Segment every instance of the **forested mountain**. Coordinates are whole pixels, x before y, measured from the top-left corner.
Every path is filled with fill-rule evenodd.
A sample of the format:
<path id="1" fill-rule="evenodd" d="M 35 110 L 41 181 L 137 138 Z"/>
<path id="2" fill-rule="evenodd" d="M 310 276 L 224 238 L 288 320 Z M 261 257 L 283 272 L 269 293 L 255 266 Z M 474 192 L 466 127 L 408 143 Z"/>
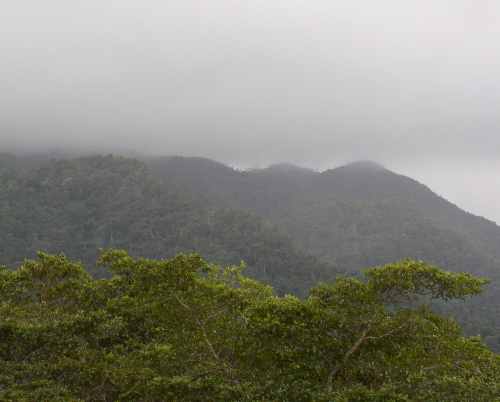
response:
<path id="1" fill-rule="evenodd" d="M 273 283 L 279 291 L 302 294 L 317 281 L 334 277 L 335 270 L 331 265 L 297 250 L 288 237 L 277 230 L 267 221 L 247 211 L 211 206 L 174 185 L 165 185 L 151 175 L 143 163 L 130 159 L 108 156 L 46 161 L 34 168 L 20 169 L 26 165 L 12 157 L 3 157 L 5 167 L 0 172 L 0 215 L 0 264 L 17 265 L 26 257 L 34 256 L 36 251 L 62 252 L 91 266 L 100 248 L 114 247 L 127 249 L 131 254 L 156 258 L 172 256 L 180 252 L 196 251 L 215 262 L 238 265 L 243 260 L 248 266 L 248 274 Z"/>
<path id="2" fill-rule="evenodd" d="M 494 223 L 466 212 L 435 194 L 430 189 L 410 178 L 396 174 L 373 162 L 359 162 L 321 173 L 289 165 L 278 165 L 263 169 L 241 172 L 213 161 L 197 158 L 172 157 L 153 159 L 148 162 L 153 172 L 167 183 L 175 183 L 217 205 L 226 205 L 251 211 L 267 218 L 292 237 L 296 245 L 321 259 L 335 264 L 339 269 L 355 273 L 366 267 L 379 265 L 409 257 L 427 261 L 453 271 L 467 271 L 490 278 L 492 282 L 484 295 L 471 304 L 454 306 L 454 314 L 461 318 L 470 333 L 482 333 L 495 348 L 500 346 L 500 255 L 500 228 Z"/>
<path id="3" fill-rule="evenodd" d="M 266 217 L 286 230 L 298 244 L 321 258 L 336 262 L 347 270 L 356 271 L 368 265 L 376 265 L 406 257 L 425 258 L 453 269 L 469 268 L 480 274 L 493 274 L 497 272 L 496 260 L 500 257 L 500 227 L 485 219 L 469 214 L 435 194 L 425 186 L 409 178 L 394 173 L 372 162 L 360 162 L 320 173 L 288 165 L 278 165 L 263 169 L 241 172 L 215 162 L 198 158 L 173 157 L 153 160 L 148 163 L 155 174 L 165 182 L 183 186 L 187 191 L 209 200 L 215 204 L 249 210 Z"/>
<path id="4" fill-rule="evenodd" d="M 272 284 L 281 293 L 290 292 L 305 296 L 309 287 L 321 280 L 330 279 L 340 272 L 359 274 L 362 269 L 407 258 L 420 259 L 454 272 L 470 272 L 493 280 L 482 296 L 470 302 L 452 304 L 452 310 L 470 334 L 482 334 L 492 347 L 498 349 L 500 344 L 500 268 L 498 250 L 500 228 L 493 223 L 465 212 L 435 194 L 425 186 L 409 178 L 394 173 L 372 162 L 360 162 L 320 173 L 288 164 L 274 165 L 264 169 L 239 171 L 209 159 L 176 157 L 136 160 L 113 156 L 70 159 L 31 158 L 2 155 L 0 159 L 0 242 L 0 264 L 13 266 L 38 251 L 63 252 L 91 267 L 99 248 L 124 248 L 133 255 L 157 258 L 172 256 L 181 251 L 196 251 L 212 262 L 238 264 L 242 259 L 248 266 L 247 273 Z M 95 274 L 104 275 L 102 271 L 90 268 Z"/>

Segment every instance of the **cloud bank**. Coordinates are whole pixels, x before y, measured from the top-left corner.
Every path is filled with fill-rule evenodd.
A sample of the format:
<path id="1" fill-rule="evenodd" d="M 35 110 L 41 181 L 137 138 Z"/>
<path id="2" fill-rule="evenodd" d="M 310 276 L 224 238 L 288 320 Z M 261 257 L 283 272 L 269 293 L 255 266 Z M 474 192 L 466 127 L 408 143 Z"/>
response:
<path id="1" fill-rule="evenodd" d="M 322 169 L 355 159 L 374 159 L 398 171 L 415 176 L 469 210 L 500 220 L 499 196 L 500 104 L 500 54 L 497 43 L 500 36 L 500 2 L 452 0 L 367 2 L 358 0 L 328 1 L 271 0 L 261 1 L 213 0 L 207 3 L 193 0 L 88 0 L 84 2 L 73 0 L 18 0 L 2 7 L 0 18 L 0 77 L 0 147 L 21 150 L 65 149 L 134 151 L 143 153 L 202 155 L 240 166 L 259 166 L 278 161 L 289 161 Z"/>

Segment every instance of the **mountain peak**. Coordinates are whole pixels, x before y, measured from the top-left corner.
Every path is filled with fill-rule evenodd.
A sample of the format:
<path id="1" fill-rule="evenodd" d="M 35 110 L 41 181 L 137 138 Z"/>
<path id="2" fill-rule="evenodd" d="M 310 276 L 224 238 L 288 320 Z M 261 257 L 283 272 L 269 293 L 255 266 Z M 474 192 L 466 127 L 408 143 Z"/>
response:
<path id="1" fill-rule="evenodd" d="M 349 163 L 341 167 L 346 168 L 359 170 L 372 171 L 376 171 L 387 170 L 384 166 L 376 162 L 369 160 L 359 160 L 361 161 L 357 161 Z"/>
<path id="2" fill-rule="evenodd" d="M 314 171 L 310 169 L 289 163 L 277 163 L 270 165 L 267 169 L 268 171 L 272 171 L 286 173 L 313 173 Z"/>
<path id="3" fill-rule="evenodd" d="M 388 170 L 382 165 L 376 162 L 368 160 L 361 160 L 353 162 L 331 169 L 325 170 L 323 173 L 327 175 L 340 173 L 345 174 L 351 174 L 351 173 L 364 176 L 367 175 L 377 174 L 381 172 L 388 172 Z"/>

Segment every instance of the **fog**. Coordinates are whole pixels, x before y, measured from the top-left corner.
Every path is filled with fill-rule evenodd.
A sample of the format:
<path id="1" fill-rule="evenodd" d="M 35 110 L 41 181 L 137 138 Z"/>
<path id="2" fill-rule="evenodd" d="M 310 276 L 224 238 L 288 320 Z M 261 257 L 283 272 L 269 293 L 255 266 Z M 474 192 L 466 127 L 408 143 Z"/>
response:
<path id="1" fill-rule="evenodd" d="M 0 148 L 25 151 L 59 149 L 193 155 L 210 157 L 239 167 L 256 167 L 283 160 L 321 169 L 358 159 L 373 159 L 398 172 L 411 175 L 465 209 L 500 222 L 500 160 L 500 87 L 498 39 L 500 35 L 500 3 L 495 1 L 435 0 L 381 1 L 215 0 L 203 2 L 198 0 L 85 0 L 19 0 L 2 4 L 0 16 Z"/>

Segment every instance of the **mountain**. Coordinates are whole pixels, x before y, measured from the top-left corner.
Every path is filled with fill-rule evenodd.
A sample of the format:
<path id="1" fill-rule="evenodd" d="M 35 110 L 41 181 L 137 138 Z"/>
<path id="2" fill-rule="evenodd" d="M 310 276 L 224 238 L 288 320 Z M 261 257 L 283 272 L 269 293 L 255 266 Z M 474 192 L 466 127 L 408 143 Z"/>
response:
<path id="1" fill-rule="evenodd" d="M 368 265 L 379 265 L 398 258 L 412 257 L 425 258 L 454 270 L 469 268 L 480 274 L 495 274 L 498 270 L 496 265 L 500 255 L 500 227 L 485 219 L 469 214 L 435 194 L 429 188 L 407 177 L 396 174 L 373 162 L 366 161 L 358 162 L 320 173 L 288 165 L 275 165 L 268 168 L 241 172 L 218 163 L 197 158 L 182 158 L 155 159 L 148 162 L 155 175 L 165 183 L 179 185 L 185 190 L 214 204 L 251 211 L 268 219 L 282 228 L 303 248 L 325 260 L 337 262 L 348 271 L 356 271 Z"/>
<path id="2" fill-rule="evenodd" d="M 66 160 L 49 160 L 34 169 L 19 169 L 13 157 L 4 157 L 9 166 L 0 171 L 0 243 L 0 264 L 12 266 L 19 264 L 24 256 L 33 256 L 38 249 L 54 253 L 63 252 L 72 258 L 82 260 L 87 266 L 93 263 L 100 248 L 125 248 L 133 255 L 157 258 L 172 256 L 180 252 L 198 252 L 211 261 L 227 264 L 238 264 L 243 260 L 248 266 L 246 273 L 275 285 L 278 291 L 302 294 L 319 280 L 332 278 L 336 271 L 333 266 L 298 250 L 289 238 L 266 220 L 248 211 L 210 205 L 172 183 L 167 186 L 153 176 L 144 164 L 136 160 L 110 156 Z M 94 271 L 98 276 L 105 273 Z"/>
<path id="3" fill-rule="evenodd" d="M 15 267 L 26 255 L 34 256 L 35 251 L 62 252 L 89 265 L 94 262 L 99 248 L 125 248 L 133 255 L 155 258 L 172 256 L 179 252 L 197 251 L 209 260 L 225 264 L 239 264 L 242 259 L 248 264 L 247 273 L 275 286 L 279 292 L 305 295 L 310 287 L 318 281 L 331 279 L 341 271 L 357 275 L 364 269 L 408 258 L 420 259 L 454 272 L 468 272 L 489 278 L 493 281 L 484 295 L 464 303 L 455 302 L 446 311 L 459 319 L 469 334 L 482 334 L 492 347 L 500 349 L 500 228 L 492 222 L 465 212 L 413 179 L 399 175 L 374 162 L 364 161 L 321 172 L 286 164 L 273 165 L 264 169 L 241 171 L 208 159 L 179 157 L 150 158 L 141 161 L 122 157 L 100 156 L 71 159 L 15 157 L 11 155 L 0 155 L 0 263 Z M 94 275 L 106 275 L 94 268 Z"/>
<path id="4" fill-rule="evenodd" d="M 335 264 L 340 270 L 355 273 L 367 267 L 380 265 L 406 258 L 422 259 L 451 271 L 465 271 L 490 278 L 492 283 L 485 295 L 471 302 L 454 304 L 453 312 L 465 325 L 470 334 L 482 333 L 496 348 L 500 346 L 500 229 L 495 223 L 466 212 L 434 193 L 426 186 L 412 179 L 395 173 L 374 162 L 362 161 L 322 172 L 309 171 L 286 166 L 241 172 L 226 166 L 188 158 L 158 158 L 147 161 L 153 172 L 166 183 L 180 183 L 187 191 L 204 197 L 211 203 L 250 211 L 269 220 L 293 239 L 295 246 L 314 255 L 322 261 Z"/>

